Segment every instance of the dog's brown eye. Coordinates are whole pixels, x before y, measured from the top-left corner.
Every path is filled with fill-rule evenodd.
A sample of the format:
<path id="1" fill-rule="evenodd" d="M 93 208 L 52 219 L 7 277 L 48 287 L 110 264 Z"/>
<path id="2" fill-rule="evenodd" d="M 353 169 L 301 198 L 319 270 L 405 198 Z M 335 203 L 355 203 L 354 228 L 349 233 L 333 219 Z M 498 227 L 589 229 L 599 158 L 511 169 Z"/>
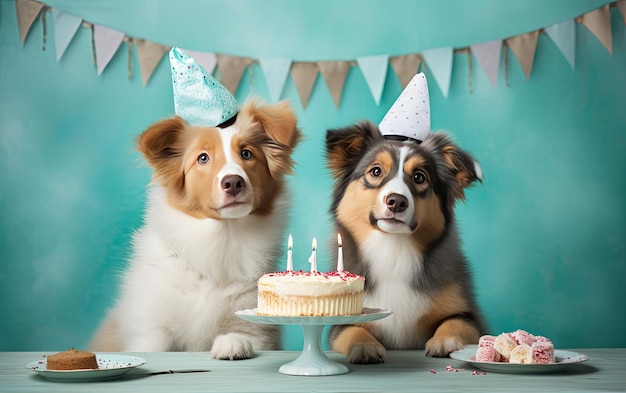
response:
<path id="1" fill-rule="evenodd" d="M 370 169 L 370 173 L 373 177 L 377 177 L 381 176 L 382 172 L 382 169 L 378 166 L 374 166 L 374 167 Z"/>
<path id="2" fill-rule="evenodd" d="M 414 183 L 418 184 L 422 184 L 426 181 L 426 177 L 424 173 L 421 171 L 415 171 L 413 175 L 413 179 Z"/>
<path id="3" fill-rule="evenodd" d="M 250 160 L 253 156 L 252 151 L 248 149 L 242 149 L 241 152 L 241 157 L 245 160 Z"/>
<path id="4" fill-rule="evenodd" d="M 202 153 L 198 156 L 197 161 L 200 164 L 204 164 L 208 163 L 210 159 L 208 154 L 206 153 Z"/>

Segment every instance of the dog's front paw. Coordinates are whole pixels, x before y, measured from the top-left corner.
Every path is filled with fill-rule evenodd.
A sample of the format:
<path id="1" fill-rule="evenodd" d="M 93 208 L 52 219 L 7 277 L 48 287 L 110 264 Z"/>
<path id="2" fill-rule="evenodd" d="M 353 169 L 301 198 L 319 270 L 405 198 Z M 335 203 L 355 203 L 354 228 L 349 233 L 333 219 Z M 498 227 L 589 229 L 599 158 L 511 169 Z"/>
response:
<path id="1" fill-rule="evenodd" d="M 426 356 L 437 357 L 447 357 L 450 353 L 464 348 L 464 343 L 460 338 L 456 337 L 434 337 L 427 341 L 425 348 Z"/>
<path id="2" fill-rule="evenodd" d="M 230 333 L 218 336 L 217 336 L 213 343 L 211 350 L 211 355 L 213 359 L 230 360 L 235 360 L 248 359 L 254 356 L 252 343 L 249 338 L 242 334 L 236 333 Z"/>
<path id="3" fill-rule="evenodd" d="M 350 362 L 356 364 L 368 364 L 381 363 L 386 361 L 386 350 L 381 344 L 369 342 L 370 343 L 360 343 L 356 344 L 351 347 L 347 357 Z"/>

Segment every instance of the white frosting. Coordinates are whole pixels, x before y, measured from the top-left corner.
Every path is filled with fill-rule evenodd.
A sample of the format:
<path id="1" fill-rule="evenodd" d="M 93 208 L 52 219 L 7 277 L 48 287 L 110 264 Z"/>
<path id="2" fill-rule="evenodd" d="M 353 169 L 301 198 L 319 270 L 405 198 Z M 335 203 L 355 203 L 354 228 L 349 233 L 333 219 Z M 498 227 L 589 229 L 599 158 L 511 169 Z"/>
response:
<path id="1" fill-rule="evenodd" d="M 287 271 L 289 272 L 270 273 L 263 275 L 258 281 L 258 288 L 259 292 L 268 291 L 272 292 L 279 296 L 305 296 L 309 297 L 330 296 L 358 293 L 364 291 L 364 277 L 347 272 L 335 272 L 327 273 L 317 272 Z"/>

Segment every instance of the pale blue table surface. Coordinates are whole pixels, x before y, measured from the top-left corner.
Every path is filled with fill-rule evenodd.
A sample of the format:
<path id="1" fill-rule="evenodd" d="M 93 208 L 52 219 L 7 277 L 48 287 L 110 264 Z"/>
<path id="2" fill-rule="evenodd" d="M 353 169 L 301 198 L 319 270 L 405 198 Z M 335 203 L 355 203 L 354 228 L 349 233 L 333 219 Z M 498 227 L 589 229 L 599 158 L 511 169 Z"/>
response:
<path id="1" fill-rule="evenodd" d="M 466 363 L 447 358 L 432 358 L 424 356 L 424 351 L 389 351 L 387 363 L 372 365 L 348 365 L 351 372 L 341 375 L 312 377 L 283 375 L 278 372 L 279 366 L 296 358 L 300 352 L 282 351 L 271 351 L 259 352 L 254 359 L 235 361 L 223 361 L 211 359 L 210 354 L 203 352 L 131 353 L 146 359 L 147 363 L 116 380 L 96 382 L 51 382 L 44 379 L 35 372 L 25 368 L 26 364 L 41 359 L 52 352 L 0 352 L 0 392 L 244 392 L 474 392 L 538 392 L 617 391 L 626 392 L 626 348 L 616 349 L 571 349 L 590 358 L 586 362 L 569 366 L 560 372 L 547 374 L 508 374 L 489 372 L 485 374 L 472 375 L 473 368 Z M 206 373 L 139 376 L 135 374 L 170 369 L 210 369 Z M 346 363 L 345 357 L 334 352 L 326 352 L 330 359 Z M 456 372 L 446 370 L 446 366 L 464 369 Z"/>

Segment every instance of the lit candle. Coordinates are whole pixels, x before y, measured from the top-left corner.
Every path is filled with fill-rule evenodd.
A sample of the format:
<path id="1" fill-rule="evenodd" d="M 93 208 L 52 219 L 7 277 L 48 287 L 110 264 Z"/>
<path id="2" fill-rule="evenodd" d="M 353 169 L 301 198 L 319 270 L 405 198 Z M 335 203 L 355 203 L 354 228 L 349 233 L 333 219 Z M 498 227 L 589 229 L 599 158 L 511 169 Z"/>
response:
<path id="1" fill-rule="evenodd" d="M 344 271 L 343 257 L 342 248 L 342 239 L 340 234 L 338 233 L 337 237 L 338 245 L 338 256 L 337 267 L 337 271 L 341 272 Z"/>
<path id="2" fill-rule="evenodd" d="M 317 248 L 316 238 L 314 237 L 312 241 L 312 253 L 308 261 L 311 265 L 311 272 L 317 272 L 316 255 L 316 246 Z"/>
<path id="3" fill-rule="evenodd" d="M 293 241 L 291 233 L 289 236 L 288 243 L 287 262 L 287 271 L 293 271 L 293 262 L 292 255 Z"/>

